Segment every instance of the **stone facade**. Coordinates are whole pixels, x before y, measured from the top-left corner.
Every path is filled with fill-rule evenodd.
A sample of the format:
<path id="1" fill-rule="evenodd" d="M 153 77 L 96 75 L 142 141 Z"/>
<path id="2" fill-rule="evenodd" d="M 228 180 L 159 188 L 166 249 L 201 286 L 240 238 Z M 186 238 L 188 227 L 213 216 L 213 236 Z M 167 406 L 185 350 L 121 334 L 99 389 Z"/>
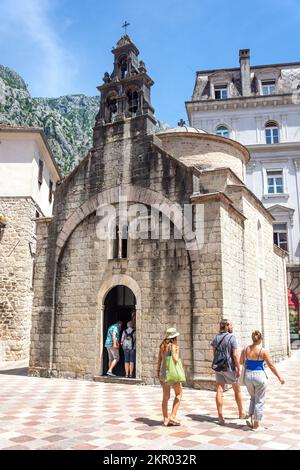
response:
<path id="1" fill-rule="evenodd" d="M 28 127 L 1 125 L 0 130 L 1 139 L 0 154 L 0 361 L 20 360 L 28 359 L 29 351 L 31 317 L 33 294 L 33 281 L 34 259 L 36 247 L 35 222 L 37 215 L 47 216 L 52 214 L 52 191 L 50 199 L 50 190 L 61 177 L 42 130 Z"/>
<path id="2" fill-rule="evenodd" d="M 191 126 L 199 127 L 210 133 L 222 133 L 246 146 L 251 154 L 251 160 L 246 167 L 246 184 L 264 204 L 274 218 L 275 239 L 288 253 L 287 264 L 288 288 L 293 291 L 292 286 L 296 286 L 298 301 L 300 301 L 300 294 L 297 287 L 300 274 L 300 215 L 299 211 L 300 165 L 299 151 L 300 111 L 299 89 L 300 83 L 300 62 L 261 65 L 257 66 L 250 64 L 250 49 L 242 49 L 239 53 L 240 68 L 197 71 L 192 100 L 185 103 Z M 281 181 L 281 187 L 273 189 L 269 183 L 270 173 L 277 172 L 277 181 Z M 266 134 L 269 124 L 277 129 L 277 139 L 268 140 Z M 224 86 L 222 98 L 216 93 L 220 85 Z M 300 319 L 298 310 L 298 329 L 300 330 Z M 300 345 L 300 334 L 296 342 Z"/>
<path id="3" fill-rule="evenodd" d="M 7 215 L 8 223 L 4 230 L 0 230 L 0 355 L 0 360 L 6 361 L 13 360 L 19 360 L 28 358 L 29 352 L 32 301 L 33 297 L 33 287 L 32 283 L 33 275 L 33 262 L 36 244 L 34 216 L 36 212 L 36 206 L 31 198 L 1 198 L 0 203 L 1 210 Z"/>
<path id="4" fill-rule="evenodd" d="M 138 50 L 126 35 L 119 42 L 114 50 L 115 60 L 113 75 L 106 73 L 101 91 L 101 104 L 94 130 L 94 144 L 89 154 L 56 190 L 53 218 L 38 220 L 34 302 L 31 339 L 30 374 L 49 377 L 54 376 L 91 378 L 106 372 L 103 367 L 105 309 L 107 296 L 115 286 L 125 286 L 133 292 L 135 299 L 137 342 L 136 377 L 146 383 L 153 383 L 158 349 L 167 327 L 176 326 L 180 332 L 181 355 L 187 372 L 188 383 L 197 387 L 208 387 L 212 380 L 210 342 L 222 318 L 229 316 L 234 320 L 240 345 L 246 344 L 253 327 L 265 329 L 273 357 L 282 358 L 288 354 L 287 307 L 284 278 L 285 268 L 285 254 L 280 250 L 274 252 L 272 237 L 272 218 L 256 197 L 247 188 L 244 183 L 245 167 L 250 155 L 242 145 L 189 128 L 183 127 L 155 134 L 153 111 L 150 100 L 150 88 L 153 84 L 142 63 L 137 60 Z M 185 205 L 194 204 L 193 228 L 202 229 L 203 243 L 193 244 L 186 232 L 181 239 L 175 237 L 174 223 L 169 239 L 129 238 L 127 255 L 119 258 L 110 255 L 111 240 L 100 239 L 98 235 L 99 207 L 106 204 L 119 208 L 120 195 L 128 201 L 129 210 L 135 204 L 145 204 L 149 212 L 152 205 L 159 204 L 161 216 L 167 216 L 170 205 L 181 213 Z M 264 264 L 260 264 L 261 238 L 266 248 Z M 268 295 L 275 283 L 277 291 L 269 303 Z M 268 310 L 260 308 L 262 295 Z M 197 218 L 194 211 L 201 209 L 203 217 Z M 185 162 L 191 154 L 193 161 Z"/>

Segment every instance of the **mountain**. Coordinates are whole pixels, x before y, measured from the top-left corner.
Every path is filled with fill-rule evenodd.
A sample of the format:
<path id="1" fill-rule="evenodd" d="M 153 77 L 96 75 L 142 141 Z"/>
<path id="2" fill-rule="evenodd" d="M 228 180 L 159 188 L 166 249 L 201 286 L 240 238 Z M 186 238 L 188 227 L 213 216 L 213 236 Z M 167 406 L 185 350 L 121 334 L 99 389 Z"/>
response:
<path id="1" fill-rule="evenodd" d="M 56 98 L 35 98 L 31 97 L 25 82 L 15 71 L 0 65 L 0 123 L 7 124 L 25 125 L 43 128 L 52 151 L 64 176 L 68 174 L 74 167 L 86 154 L 92 144 L 92 133 L 96 115 L 99 109 L 99 96 L 90 97 L 82 95 L 69 95 Z"/>
<path id="2" fill-rule="evenodd" d="M 95 117 L 99 110 L 100 100 L 99 96 L 89 97 L 81 94 L 63 96 L 56 98 L 35 98 L 31 97 L 26 83 L 16 72 L 7 67 L 0 65 L 0 123 L 5 124 L 25 125 L 43 128 L 50 146 L 63 175 L 67 175 L 85 156 L 92 145 L 92 136 Z M 157 130 L 169 128 L 168 124 L 158 121 Z"/>

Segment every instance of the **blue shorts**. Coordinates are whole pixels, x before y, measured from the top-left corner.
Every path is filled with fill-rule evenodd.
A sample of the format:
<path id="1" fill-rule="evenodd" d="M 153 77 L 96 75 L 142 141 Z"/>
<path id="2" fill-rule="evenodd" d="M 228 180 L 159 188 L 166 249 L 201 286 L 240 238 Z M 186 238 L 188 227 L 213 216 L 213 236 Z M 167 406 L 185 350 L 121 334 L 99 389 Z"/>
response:
<path id="1" fill-rule="evenodd" d="M 125 363 L 134 363 L 135 361 L 135 349 L 131 350 L 124 350 L 124 357 Z"/>

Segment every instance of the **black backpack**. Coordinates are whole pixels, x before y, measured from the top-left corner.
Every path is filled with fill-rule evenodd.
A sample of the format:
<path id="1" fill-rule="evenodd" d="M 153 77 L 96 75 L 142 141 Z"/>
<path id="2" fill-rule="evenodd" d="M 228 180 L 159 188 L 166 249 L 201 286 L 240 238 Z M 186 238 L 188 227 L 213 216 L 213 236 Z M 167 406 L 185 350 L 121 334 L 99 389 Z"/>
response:
<path id="1" fill-rule="evenodd" d="M 216 372 L 227 371 L 228 369 L 228 345 L 227 345 L 225 349 L 219 349 L 221 344 L 225 338 L 229 333 L 227 333 L 221 340 L 218 344 L 217 343 L 215 354 L 212 363 L 211 368 Z M 228 343 L 231 341 L 231 338 Z"/>

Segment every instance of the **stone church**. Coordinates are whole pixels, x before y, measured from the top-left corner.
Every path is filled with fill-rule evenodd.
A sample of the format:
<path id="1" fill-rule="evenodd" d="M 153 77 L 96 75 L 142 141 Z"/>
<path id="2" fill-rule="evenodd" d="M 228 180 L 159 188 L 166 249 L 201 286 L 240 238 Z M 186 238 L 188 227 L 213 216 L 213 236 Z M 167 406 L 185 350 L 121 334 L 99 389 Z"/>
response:
<path id="1" fill-rule="evenodd" d="M 94 129 L 93 146 L 86 158 L 57 186 L 52 218 L 40 218 L 37 222 L 37 252 L 34 285 L 34 302 L 31 333 L 30 374 L 48 377 L 101 378 L 107 371 L 107 359 L 104 342 L 108 326 L 120 319 L 124 324 L 131 319 L 135 322 L 137 337 L 136 382 L 154 383 L 158 348 L 168 326 L 175 326 L 180 332 L 179 342 L 189 384 L 199 388 L 208 387 L 212 380 L 210 343 L 222 318 L 231 318 L 241 347 L 247 343 L 254 328 L 262 329 L 265 343 L 276 361 L 289 355 L 289 333 L 285 259 L 286 253 L 273 244 L 272 216 L 245 184 L 245 167 L 250 158 L 248 150 L 236 141 L 185 126 L 182 120 L 177 128 L 162 130 L 157 127 L 151 100 L 152 81 L 143 62 L 138 59 L 139 51 L 130 38 L 125 34 L 112 50 L 114 62 L 112 75 L 106 72 L 99 90 L 101 95 L 100 106 Z M 190 228 L 201 233 L 200 240 L 193 244 L 188 233 L 178 236 L 178 224 L 173 212 L 181 213 L 185 207 L 191 208 Z M 129 225 L 125 226 L 119 208 L 126 199 L 130 222 L 139 220 L 139 236 L 130 236 Z M 157 214 L 158 237 L 149 236 L 154 206 Z M 162 236 L 161 225 L 169 217 L 170 223 L 169 236 Z M 117 216 L 111 225 L 104 209 L 109 213 L 115 207 Z M 101 236 L 99 227 L 106 219 L 108 238 Z M 122 356 L 116 374 L 123 375 Z"/>

